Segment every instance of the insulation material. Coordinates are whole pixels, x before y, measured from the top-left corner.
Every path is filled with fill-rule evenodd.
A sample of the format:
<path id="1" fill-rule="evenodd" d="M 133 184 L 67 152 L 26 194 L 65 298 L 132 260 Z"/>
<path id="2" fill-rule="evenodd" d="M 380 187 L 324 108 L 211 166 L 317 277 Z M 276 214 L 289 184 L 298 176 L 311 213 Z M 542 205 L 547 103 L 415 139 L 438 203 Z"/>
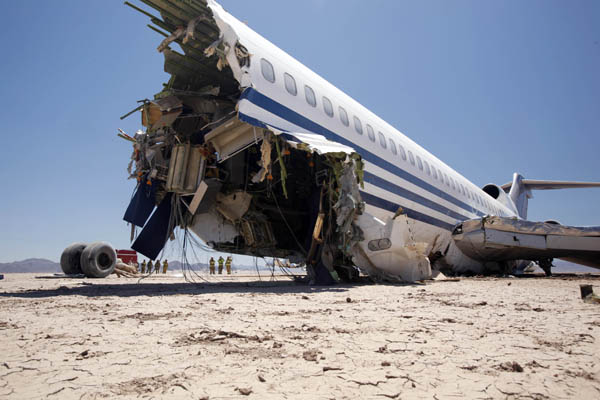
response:
<path id="1" fill-rule="evenodd" d="M 239 235 L 238 231 L 234 225 L 218 213 L 215 209 L 212 209 L 207 212 L 196 215 L 189 229 L 208 244 L 212 242 L 217 243 L 222 243 L 233 242 L 235 238 Z"/>
<path id="2" fill-rule="evenodd" d="M 186 28 L 182 27 L 178 27 L 173 33 L 163 40 L 157 48 L 158 51 L 161 52 L 168 48 L 169 44 L 183 37 L 186 32 Z"/>
<path id="3" fill-rule="evenodd" d="M 285 132 L 285 136 L 292 147 L 301 149 L 304 148 L 321 155 L 333 153 L 352 154 L 355 150 L 348 146 L 328 140 L 323 135 L 295 132 Z"/>
<path id="4" fill-rule="evenodd" d="M 344 166 L 339 179 L 340 190 L 339 199 L 333 207 L 337 216 L 336 222 L 338 227 L 338 232 L 341 233 L 343 240 L 342 249 L 346 254 L 350 254 L 352 248 L 358 242 L 363 240 L 362 231 L 354 222 L 358 215 L 364 213 L 364 203 L 361 198 L 358 188 L 357 179 L 353 162 L 347 162 Z"/>
<path id="5" fill-rule="evenodd" d="M 223 42 L 222 49 L 222 54 L 225 59 L 219 56 L 219 61 L 216 67 L 227 65 L 231 68 L 233 75 L 243 88 L 250 86 L 251 84 L 247 71 L 250 64 L 250 55 L 244 46 L 239 45 L 239 37 L 229 22 L 233 17 L 229 14 L 217 3 L 213 1 L 208 1 L 208 5 L 213 15 L 214 20 L 218 28 L 221 35 L 219 39 Z"/>
<path id="6" fill-rule="evenodd" d="M 206 18 L 202 15 L 190 20 L 187 25 L 185 33 L 185 37 L 183 39 L 183 43 L 186 44 L 191 40 L 195 39 L 195 33 L 196 25 L 201 21 L 206 20 Z"/>
<path id="7" fill-rule="evenodd" d="M 146 103 L 142 109 L 142 125 L 152 130 L 171 126 L 172 124 L 181 113 L 183 105 L 180 99 L 174 96 L 169 96 L 164 98 Z"/>
<path id="8" fill-rule="evenodd" d="M 252 182 L 256 183 L 264 181 L 264 180 L 270 172 L 271 164 L 271 155 L 272 147 L 270 137 L 271 139 L 271 133 L 265 133 L 263 141 L 261 145 L 261 160 L 258 162 L 261 168 L 256 175 L 252 178 Z"/>
<path id="9" fill-rule="evenodd" d="M 248 210 L 253 196 L 241 190 L 239 190 L 226 195 L 221 193 L 217 193 L 216 204 L 216 209 L 227 219 L 232 222 L 239 220 Z"/>
<path id="10" fill-rule="evenodd" d="M 156 181 L 152 181 L 152 185 L 149 186 L 145 183 L 138 185 L 135 193 L 131 200 L 123 217 L 124 220 L 139 227 L 143 227 L 149 217 L 154 209 L 155 203 Z"/>
<path id="11" fill-rule="evenodd" d="M 210 57 L 216 54 L 218 59 L 216 67 L 220 72 L 224 67 L 228 65 L 228 63 L 226 55 L 228 54 L 230 47 L 223 39 L 221 36 L 220 38 L 215 41 L 205 49 L 204 53 L 206 57 Z"/>
<path id="12" fill-rule="evenodd" d="M 156 259 L 164 247 L 165 244 L 173 227 L 170 226 L 171 214 L 171 205 L 172 193 L 168 193 L 152 215 L 132 245 L 132 249 L 152 260 Z"/>

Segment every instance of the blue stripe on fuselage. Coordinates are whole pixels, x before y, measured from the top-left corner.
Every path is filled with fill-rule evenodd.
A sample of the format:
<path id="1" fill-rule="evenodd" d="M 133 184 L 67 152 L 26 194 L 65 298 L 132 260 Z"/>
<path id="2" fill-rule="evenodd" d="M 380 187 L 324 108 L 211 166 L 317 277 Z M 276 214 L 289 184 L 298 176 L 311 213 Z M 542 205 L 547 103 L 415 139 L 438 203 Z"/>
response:
<path id="1" fill-rule="evenodd" d="M 293 124 L 301 127 L 311 132 L 323 135 L 330 140 L 335 141 L 353 148 L 366 160 L 421 188 L 446 200 L 458 206 L 466 211 L 482 217 L 485 213 L 480 211 L 456 198 L 444 191 L 428 183 L 380 157 L 373 153 L 357 145 L 357 144 L 333 132 L 285 106 L 262 94 L 252 87 L 245 89 L 239 100 L 245 99 L 258 106 L 268 111 Z M 466 220 L 470 217 L 460 216 Z"/>
<path id="2" fill-rule="evenodd" d="M 392 183 L 367 171 L 364 171 L 364 181 L 372 184 L 385 190 L 398 195 L 444 214 L 461 221 L 469 218 L 431 200 Z"/>
<path id="3" fill-rule="evenodd" d="M 436 226 L 449 231 L 452 231 L 454 225 L 438 219 L 431 216 L 409 208 L 401 207 L 404 213 L 410 218 L 432 225 Z M 376 207 L 395 213 L 400 206 L 390 201 L 378 197 L 367 192 L 361 190 L 360 193 L 363 200 L 367 203 Z"/>

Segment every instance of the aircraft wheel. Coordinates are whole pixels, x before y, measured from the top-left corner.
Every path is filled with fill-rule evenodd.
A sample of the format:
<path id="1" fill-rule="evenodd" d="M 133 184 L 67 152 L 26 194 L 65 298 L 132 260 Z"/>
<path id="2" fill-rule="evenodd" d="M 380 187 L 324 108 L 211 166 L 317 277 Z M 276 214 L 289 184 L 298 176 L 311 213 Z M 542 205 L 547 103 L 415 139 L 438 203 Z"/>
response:
<path id="1" fill-rule="evenodd" d="M 63 250 L 60 261 L 61 268 L 64 273 L 68 275 L 73 274 L 82 274 L 81 263 L 81 255 L 87 244 L 78 242 L 72 244 Z"/>
<path id="2" fill-rule="evenodd" d="M 551 266 L 552 267 L 553 266 L 552 263 L 553 259 L 544 259 L 538 261 L 538 264 L 540 267 L 544 272 L 547 277 L 552 276 Z"/>
<path id="3" fill-rule="evenodd" d="M 96 242 L 88 245 L 81 254 L 81 268 L 86 277 L 93 278 L 103 278 L 111 274 L 115 270 L 117 256 L 115 250 L 111 245 L 105 242 Z"/>
<path id="4" fill-rule="evenodd" d="M 356 268 L 348 266 L 335 266 L 334 268 L 338 275 L 341 281 L 345 283 L 348 283 L 357 281 L 359 277 L 359 272 Z"/>

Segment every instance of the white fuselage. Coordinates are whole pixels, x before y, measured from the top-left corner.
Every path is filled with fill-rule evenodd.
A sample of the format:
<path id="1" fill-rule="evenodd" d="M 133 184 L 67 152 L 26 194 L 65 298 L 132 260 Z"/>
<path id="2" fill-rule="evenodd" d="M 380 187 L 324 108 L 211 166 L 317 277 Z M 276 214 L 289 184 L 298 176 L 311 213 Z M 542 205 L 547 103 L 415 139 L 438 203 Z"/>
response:
<path id="1" fill-rule="evenodd" d="M 450 261 L 473 263 L 454 248 L 448 253 L 452 228 L 459 222 L 487 215 L 516 216 L 515 212 L 494 199 L 460 174 L 369 110 L 226 12 L 216 3 L 209 1 L 209 5 L 218 18 L 217 25 L 227 24 L 252 56 L 250 66 L 233 71 L 245 91 L 238 105 L 240 119 L 259 125 L 263 124 L 286 131 L 314 133 L 351 147 L 362 156 L 365 163 L 364 189 L 360 191 L 369 213 L 384 220 L 393 214 L 401 207 L 413 223 L 415 239 L 422 242 L 444 244 L 446 256 L 455 259 Z"/>

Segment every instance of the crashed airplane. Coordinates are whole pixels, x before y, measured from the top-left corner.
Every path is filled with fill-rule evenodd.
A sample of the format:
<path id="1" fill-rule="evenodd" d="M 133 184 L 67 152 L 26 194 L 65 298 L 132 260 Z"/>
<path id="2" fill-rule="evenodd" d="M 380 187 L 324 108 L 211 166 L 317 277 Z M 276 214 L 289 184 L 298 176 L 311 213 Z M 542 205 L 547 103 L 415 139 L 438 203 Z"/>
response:
<path id="1" fill-rule="evenodd" d="M 165 56 L 164 70 L 172 76 L 153 100 L 144 100 L 138 108 L 145 130 L 129 136 L 123 132 L 119 135 L 134 144 L 129 169 L 130 177 L 137 180 L 137 188 L 123 219 L 142 230 L 132 229 L 132 248 L 154 260 L 177 228 L 187 229 L 216 251 L 264 257 L 286 258 L 304 264 L 316 280 L 352 280 L 361 271 L 376 280 L 416 281 L 432 277 L 432 269 L 460 273 L 511 272 L 536 260 L 548 270 L 553 258 L 563 258 L 600 268 L 600 228 L 565 227 L 552 221 L 536 223 L 526 221 L 528 200 L 532 190 L 580 187 L 600 187 L 600 183 L 587 183 L 525 180 L 517 173 L 510 184 L 478 187 L 390 125 L 248 27 L 211 0 L 141 0 L 152 12 L 130 3 L 125 4 L 151 18 L 150 28 L 164 37 L 157 50 Z M 182 53 L 170 47 L 178 43 Z"/>

